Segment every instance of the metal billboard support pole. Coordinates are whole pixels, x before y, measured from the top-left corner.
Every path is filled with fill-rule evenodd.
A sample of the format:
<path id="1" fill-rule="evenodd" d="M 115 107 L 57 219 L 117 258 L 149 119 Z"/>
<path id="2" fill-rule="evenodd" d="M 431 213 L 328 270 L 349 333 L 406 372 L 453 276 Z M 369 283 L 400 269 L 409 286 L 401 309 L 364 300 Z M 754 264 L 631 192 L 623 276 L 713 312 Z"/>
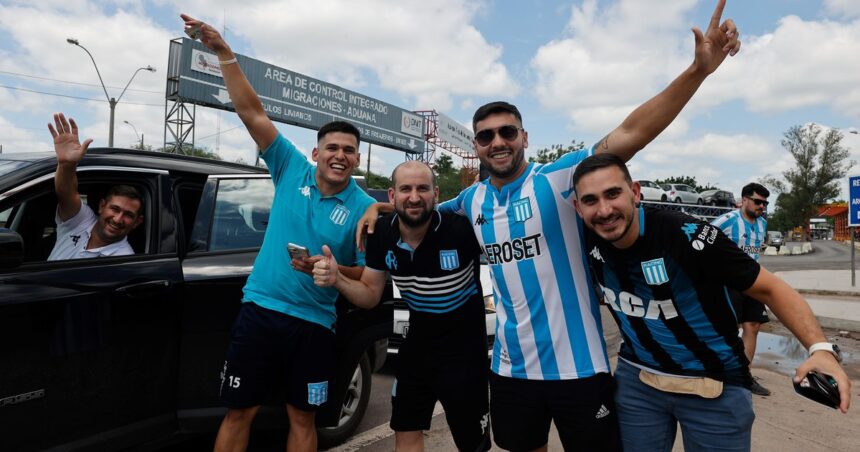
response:
<path id="1" fill-rule="evenodd" d="M 851 283 L 852 287 L 855 287 L 855 241 L 854 237 L 855 229 L 856 228 L 853 227 L 849 228 L 851 231 Z"/>

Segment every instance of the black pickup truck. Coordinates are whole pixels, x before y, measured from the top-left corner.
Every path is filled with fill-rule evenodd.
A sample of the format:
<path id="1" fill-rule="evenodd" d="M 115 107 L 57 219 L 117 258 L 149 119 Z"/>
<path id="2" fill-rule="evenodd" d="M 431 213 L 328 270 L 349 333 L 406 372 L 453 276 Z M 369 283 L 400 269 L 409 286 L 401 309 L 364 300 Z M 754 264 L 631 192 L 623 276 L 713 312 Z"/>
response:
<path id="1" fill-rule="evenodd" d="M 111 149 L 91 149 L 79 167 L 79 190 L 85 203 L 95 207 L 107 188 L 118 183 L 134 185 L 144 194 L 144 222 L 128 237 L 136 255 L 50 262 L 46 260 L 56 240 L 53 177 L 57 165 L 53 154 L 0 154 L 0 451 L 33 450 L 115 450 L 164 444 L 185 434 L 214 434 L 225 412 L 218 400 L 219 379 L 231 326 L 240 305 L 241 292 L 265 233 L 274 188 L 265 169 L 211 160 L 159 153 Z M 347 438 L 361 421 L 370 392 L 371 373 L 385 361 L 386 339 L 392 330 L 392 309 L 389 301 L 370 311 L 357 309 L 339 299 L 337 328 L 338 370 L 327 407 L 317 415 L 321 444 L 334 444 Z M 287 424 L 279 388 L 275 388 L 254 424 L 254 429 L 285 429 Z"/>

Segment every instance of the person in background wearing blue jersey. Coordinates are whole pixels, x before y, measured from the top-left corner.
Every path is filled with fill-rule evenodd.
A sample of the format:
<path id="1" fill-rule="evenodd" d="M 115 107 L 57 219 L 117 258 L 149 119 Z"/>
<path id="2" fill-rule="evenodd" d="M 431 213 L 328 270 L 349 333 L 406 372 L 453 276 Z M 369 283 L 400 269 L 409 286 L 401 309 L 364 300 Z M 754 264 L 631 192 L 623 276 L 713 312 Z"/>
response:
<path id="1" fill-rule="evenodd" d="M 719 0 L 705 33 L 694 27 L 695 51 L 693 63 L 657 95 L 637 108 L 615 129 L 589 149 L 570 153 L 546 165 L 526 162 L 524 152 L 530 140 L 518 108 L 506 102 L 493 102 L 478 108 L 472 120 L 475 150 L 483 166 L 489 171 L 489 179 L 467 188 L 458 197 L 441 204 L 439 211 L 460 213 L 469 219 L 489 262 L 497 304 L 497 329 L 490 374 L 490 406 L 493 435 L 498 446 L 510 450 L 546 450 L 550 425 L 554 422 L 565 450 L 619 450 L 619 445 L 613 395 L 614 389 L 601 327 L 598 302 L 586 269 L 586 258 L 579 233 L 581 227 L 572 202 L 571 176 L 578 163 L 593 153 L 612 153 L 628 161 L 671 123 L 711 72 L 715 71 L 727 56 L 736 54 L 740 48 L 737 28 L 731 19 L 721 22 L 725 0 Z M 360 219 L 359 226 L 367 225 L 370 234 L 378 205 Z"/>
<path id="2" fill-rule="evenodd" d="M 769 190 L 758 183 L 750 183 L 742 188 L 742 203 L 739 209 L 728 213 L 713 220 L 712 224 L 718 227 L 741 249 L 757 262 L 766 238 L 767 224 L 764 214 L 768 204 Z M 755 354 L 758 333 L 762 324 L 769 321 L 767 310 L 763 304 L 756 300 L 737 292 L 732 292 L 734 311 L 742 330 L 742 338 L 747 359 L 751 363 Z M 753 394 L 764 396 L 770 396 L 770 391 L 764 387 L 754 378 L 750 389 Z"/>
<path id="3" fill-rule="evenodd" d="M 337 121 L 323 125 L 318 132 L 318 142 L 312 153 L 316 166 L 311 165 L 298 149 L 278 132 L 241 69 L 231 49 L 214 27 L 182 14 L 186 29 L 200 31 L 200 41 L 217 55 L 222 75 L 235 110 L 259 148 L 272 176 L 275 194 L 265 238 L 243 291 L 242 305 L 231 332 L 231 340 L 221 375 L 220 399 L 229 408 L 215 440 L 215 451 L 246 450 L 252 421 L 272 386 L 285 381 L 289 424 L 287 451 L 317 451 L 315 410 L 325 403 L 335 367 L 335 288 L 317 288 L 310 274 L 315 261 L 321 259 L 322 245 L 327 244 L 339 261 L 357 267 L 341 267 L 340 272 L 360 279 L 365 257 L 357 250 L 352 233 L 360 215 L 374 201 L 359 188 L 350 175 L 359 162 L 359 131 L 349 123 Z M 312 258 L 291 259 L 287 243 L 299 244 L 317 255 Z"/>
<path id="4" fill-rule="evenodd" d="M 323 287 L 335 287 L 353 304 L 370 309 L 379 302 L 389 272 L 409 310 L 409 330 L 399 351 L 392 394 L 391 428 L 395 431 L 395 451 L 424 451 L 423 430 L 429 430 L 435 403 L 441 402 L 456 446 L 460 451 L 479 452 L 490 449 L 488 393 L 487 342 L 483 296 L 479 273 L 481 251 L 470 224 L 464 217 L 449 213 L 443 214 L 435 210 L 439 191 L 432 171 L 425 162 L 409 161 L 397 166 L 391 176 L 393 186 L 387 191 L 397 213 L 383 217 L 375 234 L 368 238 L 366 268 L 359 281 L 349 278 L 337 271 L 337 260 L 324 249 L 326 258 L 317 262 L 313 270 L 315 283 Z"/>
<path id="5" fill-rule="evenodd" d="M 799 382 L 810 370 L 832 376 L 837 381 L 843 414 L 849 409 L 851 383 L 839 363 L 841 356 L 837 346 L 828 343 L 808 304 L 798 293 L 743 252 L 716 227 L 681 212 L 635 207 L 640 195 L 639 183 L 633 183 L 623 159 L 607 153 L 588 157 L 577 166 L 573 176 L 576 209 L 587 229 L 585 236 L 594 278 L 623 336 L 615 377 L 618 385 L 615 399 L 624 451 L 672 451 L 678 422 L 681 426 L 685 451 L 749 451 L 754 414 L 749 386 L 752 379 L 726 288 L 737 290 L 764 302 L 808 350 L 811 356 L 798 367 L 794 379 Z"/>

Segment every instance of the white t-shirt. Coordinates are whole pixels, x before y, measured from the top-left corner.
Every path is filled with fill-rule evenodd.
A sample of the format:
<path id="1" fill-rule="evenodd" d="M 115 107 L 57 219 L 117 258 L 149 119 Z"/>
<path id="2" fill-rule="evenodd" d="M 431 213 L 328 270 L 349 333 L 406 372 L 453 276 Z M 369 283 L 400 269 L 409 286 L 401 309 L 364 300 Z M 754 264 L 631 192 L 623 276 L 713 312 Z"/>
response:
<path id="1" fill-rule="evenodd" d="M 57 226 L 57 240 L 47 261 L 114 256 L 133 255 L 134 251 L 125 237 L 121 240 L 99 248 L 85 249 L 91 235 L 92 229 L 99 219 L 88 205 L 82 203 L 80 210 L 76 215 L 65 221 L 61 221 L 58 212 L 54 215 Z"/>

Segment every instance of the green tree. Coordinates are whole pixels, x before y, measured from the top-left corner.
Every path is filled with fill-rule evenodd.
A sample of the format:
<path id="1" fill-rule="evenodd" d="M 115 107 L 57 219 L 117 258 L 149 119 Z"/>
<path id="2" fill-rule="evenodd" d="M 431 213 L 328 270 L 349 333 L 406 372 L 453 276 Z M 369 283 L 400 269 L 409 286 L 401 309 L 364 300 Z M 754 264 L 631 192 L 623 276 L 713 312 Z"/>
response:
<path id="1" fill-rule="evenodd" d="M 437 185 L 440 191 L 440 201 L 451 199 L 458 194 L 462 189 L 461 174 L 460 169 L 455 168 L 453 160 L 451 156 L 447 154 L 441 154 L 435 159 L 435 163 L 432 166 L 437 178 Z"/>
<path id="2" fill-rule="evenodd" d="M 783 172 L 782 177 L 766 176 L 761 180 L 780 193 L 776 203 L 777 211 L 783 211 L 784 220 L 780 218 L 788 227 L 803 226 L 805 237 L 809 220 L 815 215 L 820 205 L 825 204 L 839 196 L 841 182 L 855 162 L 849 159 L 850 154 L 849 149 L 842 145 L 843 136 L 837 129 L 831 129 L 825 133 L 819 126 L 813 124 L 806 126 L 795 125 L 785 132 L 781 144 L 792 155 L 796 166 Z"/>
<path id="3" fill-rule="evenodd" d="M 186 155 L 205 158 L 216 160 L 223 160 L 220 156 L 206 148 L 196 147 L 187 144 L 182 146 L 182 151 L 177 153 L 182 155 Z M 162 147 L 155 150 L 159 152 L 163 152 L 174 153 L 174 149 L 172 148 L 167 149 L 167 148 Z"/>
<path id="4" fill-rule="evenodd" d="M 392 182 L 390 178 L 385 176 L 380 175 L 370 172 L 369 175 L 366 171 L 356 168 L 353 172 L 354 175 L 359 176 L 365 176 L 367 182 L 368 188 L 379 189 L 387 189 L 392 186 Z"/>
<path id="5" fill-rule="evenodd" d="M 554 162 L 565 154 L 574 151 L 582 149 L 585 147 L 583 142 L 578 143 L 573 139 L 570 144 L 566 146 L 559 144 L 551 145 L 550 148 L 543 148 L 538 150 L 536 156 L 530 156 L 528 159 L 529 162 L 542 163 L 547 163 Z"/>

